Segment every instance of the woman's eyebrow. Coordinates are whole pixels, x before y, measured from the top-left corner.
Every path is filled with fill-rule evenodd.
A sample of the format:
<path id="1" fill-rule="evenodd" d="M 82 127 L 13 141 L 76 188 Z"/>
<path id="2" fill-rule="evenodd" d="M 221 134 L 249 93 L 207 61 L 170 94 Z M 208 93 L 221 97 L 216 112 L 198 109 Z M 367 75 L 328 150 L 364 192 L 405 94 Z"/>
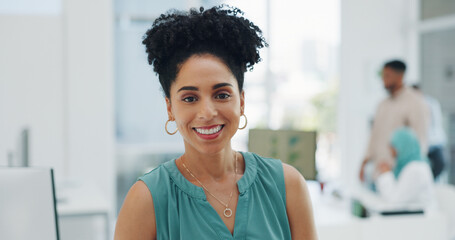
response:
<path id="1" fill-rule="evenodd" d="M 198 91 L 199 89 L 197 87 L 193 86 L 184 86 L 177 91 L 178 92 L 186 90 L 193 91 Z M 215 85 L 211 88 L 214 90 L 222 87 L 228 86 L 233 87 L 233 85 L 229 83 L 220 83 Z"/>
<path id="2" fill-rule="evenodd" d="M 214 90 L 222 87 L 227 86 L 233 87 L 233 85 L 229 83 L 220 83 L 215 85 L 214 85 L 212 89 Z"/>
<path id="3" fill-rule="evenodd" d="M 181 88 L 176 92 L 184 91 L 183 90 L 197 91 L 200 90 L 196 87 L 192 86 L 185 86 Z"/>

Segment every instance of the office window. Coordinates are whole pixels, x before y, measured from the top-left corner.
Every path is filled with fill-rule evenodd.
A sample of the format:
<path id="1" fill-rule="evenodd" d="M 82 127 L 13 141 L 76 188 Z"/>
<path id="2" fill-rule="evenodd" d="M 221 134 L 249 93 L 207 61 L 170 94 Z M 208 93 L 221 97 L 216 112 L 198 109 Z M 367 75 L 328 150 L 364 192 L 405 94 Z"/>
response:
<path id="1" fill-rule="evenodd" d="M 421 20 L 425 20 L 433 18 L 452 16 L 455 15 L 455 1 L 439 0 L 420 0 Z"/>
<path id="2" fill-rule="evenodd" d="M 316 158 L 320 178 L 328 180 L 339 176 L 340 166 L 336 143 L 337 103 L 339 70 L 338 55 L 340 32 L 339 28 L 340 16 L 340 4 L 338 0 L 325 1 L 271 0 L 267 1 L 255 0 L 251 1 L 229 0 L 224 3 L 241 8 L 249 19 L 262 28 L 270 47 L 262 51 L 261 55 L 264 61 L 257 66 L 252 73 L 247 73 L 245 77 L 246 109 L 250 128 L 259 128 L 309 130 L 318 132 L 318 147 Z M 247 133 L 239 132 L 234 139 L 234 144 L 241 148 L 247 144 Z"/>
<path id="3" fill-rule="evenodd" d="M 11 1 L 5 0 L 7 1 L 0 1 L 0 12 L 1 14 L 36 15 L 57 15 L 61 14 L 62 10 L 62 0 L 42 0 L 38 1 L 30 0 L 9 0 Z"/>

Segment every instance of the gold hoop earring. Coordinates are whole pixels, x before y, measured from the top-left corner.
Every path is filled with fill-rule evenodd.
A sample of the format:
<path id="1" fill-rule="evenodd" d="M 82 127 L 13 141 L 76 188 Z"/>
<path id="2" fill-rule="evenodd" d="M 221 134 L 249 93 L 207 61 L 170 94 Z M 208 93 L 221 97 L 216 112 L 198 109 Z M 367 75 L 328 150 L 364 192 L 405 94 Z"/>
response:
<path id="1" fill-rule="evenodd" d="M 171 133 L 172 132 L 169 132 L 167 128 L 168 124 L 171 120 L 167 120 L 165 126 L 165 132 L 166 130 L 167 134 L 172 135 L 176 134 L 178 132 L 178 128 L 177 127 L 175 131 Z"/>
<path id="2" fill-rule="evenodd" d="M 247 118 L 245 114 L 240 115 L 243 116 L 245 119 L 245 123 L 243 127 L 240 127 L 237 129 L 241 130 L 245 129 L 247 125 L 248 121 L 247 122 Z"/>

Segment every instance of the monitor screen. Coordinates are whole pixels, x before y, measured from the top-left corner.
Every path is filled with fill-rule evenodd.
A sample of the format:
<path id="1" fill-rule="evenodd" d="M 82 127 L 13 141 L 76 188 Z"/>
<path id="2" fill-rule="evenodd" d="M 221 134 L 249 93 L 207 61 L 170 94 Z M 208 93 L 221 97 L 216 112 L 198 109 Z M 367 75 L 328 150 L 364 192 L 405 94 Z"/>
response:
<path id="1" fill-rule="evenodd" d="M 48 168 L 40 168 L 0 167 L 0 239 L 5 239 L 26 240 L 33 239 L 58 240 L 58 228 L 55 201 L 55 194 L 52 169 Z"/>
<path id="2" fill-rule="evenodd" d="M 248 150 L 265 157 L 276 158 L 295 167 L 307 180 L 315 180 L 317 172 L 315 162 L 316 140 L 317 134 L 313 131 L 283 130 L 257 129 L 251 129 L 249 132 Z"/>

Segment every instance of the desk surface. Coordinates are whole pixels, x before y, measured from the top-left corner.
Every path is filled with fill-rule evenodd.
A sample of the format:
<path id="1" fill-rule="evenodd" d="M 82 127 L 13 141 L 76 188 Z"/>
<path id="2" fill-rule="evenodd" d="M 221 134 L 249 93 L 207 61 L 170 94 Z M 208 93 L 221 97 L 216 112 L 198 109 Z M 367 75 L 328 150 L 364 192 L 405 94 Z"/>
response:
<path id="1" fill-rule="evenodd" d="M 378 240 L 389 239 L 387 240 L 404 239 L 422 240 L 431 239 L 447 239 L 447 223 L 445 217 L 437 211 L 426 213 L 422 215 L 406 215 L 388 216 L 374 215 L 368 218 L 358 218 L 350 214 L 350 199 L 338 199 L 325 192 L 321 194 L 319 186 L 316 182 L 308 181 L 308 185 L 313 205 L 316 226 L 320 240 L 331 239 L 367 240 Z"/>
<path id="2" fill-rule="evenodd" d="M 65 186 L 57 189 L 57 207 L 58 215 L 62 217 L 73 216 L 78 216 L 97 215 L 102 214 L 108 215 L 111 210 L 111 205 L 107 198 L 100 193 L 100 191 L 92 187 L 80 185 L 74 185 L 70 186 Z"/>

